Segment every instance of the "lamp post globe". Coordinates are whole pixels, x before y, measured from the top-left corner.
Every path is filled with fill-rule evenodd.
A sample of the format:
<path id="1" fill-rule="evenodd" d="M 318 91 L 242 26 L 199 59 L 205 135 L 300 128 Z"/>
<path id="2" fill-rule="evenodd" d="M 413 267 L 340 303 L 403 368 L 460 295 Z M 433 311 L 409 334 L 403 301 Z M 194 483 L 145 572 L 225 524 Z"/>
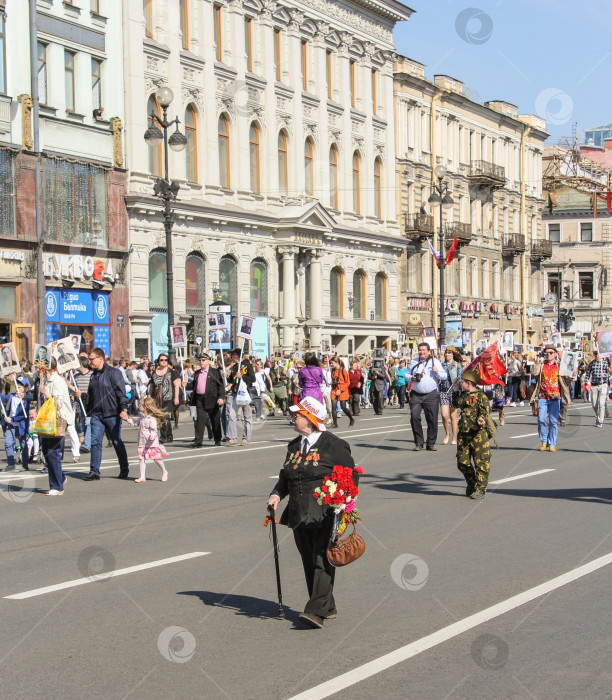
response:
<path id="1" fill-rule="evenodd" d="M 173 92 L 168 86 L 162 86 L 156 91 L 155 96 L 157 101 L 162 107 L 167 108 L 172 101 L 174 96 Z"/>
<path id="2" fill-rule="evenodd" d="M 177 128 L 173 134 L 169 137 L 168 144 L 172 150 L 176 152 L 180 152 L 184 150 L 187 144 L 187 139 L 182 133 L 178 131 L 178 125 Z"/>
<path id="3" fill-rule="evenodd" d="M 442 180 L 445 177 L 447 170 L 445 166 L 440 164 L 435 167 L 434 172 L 435 176 L 438 180 Z"/>

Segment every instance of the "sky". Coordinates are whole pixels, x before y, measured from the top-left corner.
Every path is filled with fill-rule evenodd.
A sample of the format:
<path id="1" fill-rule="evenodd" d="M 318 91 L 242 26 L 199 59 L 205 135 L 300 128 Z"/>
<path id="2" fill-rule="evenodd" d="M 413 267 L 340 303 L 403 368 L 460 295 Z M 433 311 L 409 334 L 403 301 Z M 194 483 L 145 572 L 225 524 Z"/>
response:
<path id="1" fill-rule="evenodd" d="M 612 123 L 612 0 L 458 0 L 401 0 L 415 11 L 410 20 L 396 25 L 394 37 L 396 52 L 426 65 L 426 77 L 432 81 L 435 73 L 449 75 L 461 81 L 476 101 L 503 100 L 518 106 L 518 114 L 533 113 L 547 120 L 548 146 L 572 135 L 575 121 L 580 141 L 585 129 Z"/>

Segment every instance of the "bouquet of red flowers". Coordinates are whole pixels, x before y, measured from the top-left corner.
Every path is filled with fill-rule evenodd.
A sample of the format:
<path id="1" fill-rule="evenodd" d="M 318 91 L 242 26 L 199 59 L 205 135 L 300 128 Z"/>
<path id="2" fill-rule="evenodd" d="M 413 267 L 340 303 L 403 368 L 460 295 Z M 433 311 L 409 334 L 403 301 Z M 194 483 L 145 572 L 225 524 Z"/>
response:
<path id="1" fill-rule="evenodd" d="M 353 480 L 352 474 L 353 470 L 349 467 L 344 467 L 335 464 L 331 475 L 324 478 L 322 486 L 315 489 L 314 496 L 319 504 L 332 506 L 338 525 L 338 534 L 342 534 L 348 523 L 354 524 L 360 518 L 355 506 L 355 501 L 359 491 Z M 363 473 L 362 467 L 357 466 L 353 469 L 359 474 Z"/>

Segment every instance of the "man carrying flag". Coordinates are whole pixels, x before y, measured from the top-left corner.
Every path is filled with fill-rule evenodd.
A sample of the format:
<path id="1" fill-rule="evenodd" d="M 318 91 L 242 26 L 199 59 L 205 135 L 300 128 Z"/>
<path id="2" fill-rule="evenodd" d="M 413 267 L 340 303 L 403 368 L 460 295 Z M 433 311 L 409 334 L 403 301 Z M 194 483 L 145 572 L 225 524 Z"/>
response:
<path id="1" fill-rule="evenodd" d="M 499 378 L 506 373 L 506 368 L 503 363 L 498 354 L 498 341 L 495 341 L 492 345 L 487 348 L 468 365 L 462 371 L 475 371 L 479 378 L 479 384 L 483 386 L 485 394 L 489 399 L 491 403 L 491 409 L 498 411 L 500 425 L 504 425 L 505 383 Z"/>

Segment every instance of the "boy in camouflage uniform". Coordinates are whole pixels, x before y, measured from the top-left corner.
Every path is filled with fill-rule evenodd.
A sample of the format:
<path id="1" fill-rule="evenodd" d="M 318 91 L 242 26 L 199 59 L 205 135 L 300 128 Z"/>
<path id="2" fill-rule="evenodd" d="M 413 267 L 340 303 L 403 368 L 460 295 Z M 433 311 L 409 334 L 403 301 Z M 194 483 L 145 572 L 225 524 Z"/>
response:
<path id="1" fill-rule="evenodd" d="M 478 389 L 479 376 L 470 370 L 462 373 L 460 380 L 462 392 L 454 391 L 452 397 L 453 406 L 461 409 L 457 440 L 457 466 L 464 476 L 467 482 L 466 495 L 475 500 L 479 500 L 485 497 L 488 482 L 490 466 L 490 453 L 489 438 L 486 426 L 490 408 L 489 401 L 484 392 Z"/>

